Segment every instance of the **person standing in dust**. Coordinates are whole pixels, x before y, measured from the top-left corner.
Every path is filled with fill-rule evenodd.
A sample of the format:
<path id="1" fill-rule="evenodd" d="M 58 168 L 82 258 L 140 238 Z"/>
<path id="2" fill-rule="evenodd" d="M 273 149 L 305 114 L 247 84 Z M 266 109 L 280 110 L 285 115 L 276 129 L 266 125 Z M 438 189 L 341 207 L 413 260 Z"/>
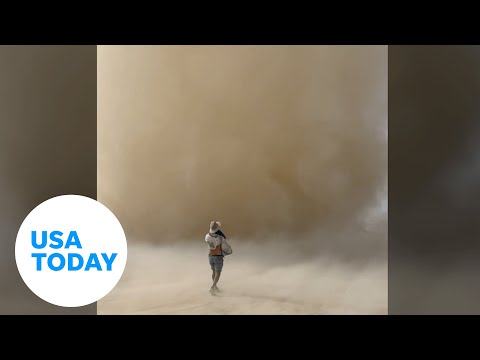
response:
<path id="1" fill-rule="evenodd" d="M 210 289 L 210 293 L 216 296 L 216 292 L 220 291 L 217 285 L 223 268 L 224 256 L 222 252 L 222 238 L 226 240 L 226 237 L 220 229 L 221 223 L 218 221 L 212 221 L 210 224 L 210 228 L 208 232 L 205 237 L 205 241 L 208 245 L 209 249 L 209 263 L 212 270 L 212 279 L 213 283 Z"/>

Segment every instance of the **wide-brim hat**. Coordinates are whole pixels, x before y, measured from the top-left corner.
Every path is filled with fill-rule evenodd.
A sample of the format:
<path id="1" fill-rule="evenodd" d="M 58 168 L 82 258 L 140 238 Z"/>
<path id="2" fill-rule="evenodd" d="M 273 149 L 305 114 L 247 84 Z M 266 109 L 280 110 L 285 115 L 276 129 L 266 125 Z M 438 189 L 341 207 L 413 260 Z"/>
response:
<path id="1" fill-rule="evenodd" d="M 221 222 L 217 221 L 212 221 L 210 224 L 210 232 L 213 233 L 214 233 L 219 230 L 221 226 Z"/>

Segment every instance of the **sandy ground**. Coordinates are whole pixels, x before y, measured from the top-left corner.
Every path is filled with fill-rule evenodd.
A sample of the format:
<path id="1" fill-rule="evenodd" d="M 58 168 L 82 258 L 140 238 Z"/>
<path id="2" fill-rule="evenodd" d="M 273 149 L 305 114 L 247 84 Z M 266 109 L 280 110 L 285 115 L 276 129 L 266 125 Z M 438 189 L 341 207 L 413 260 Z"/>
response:
<path id="1" fill-rule="evenodd" d="M 387 314 L 387 301 L 388 295 L 386 263 L 372 263 L 354 268 L 322 258 L 299 261 L 289 256 L 281 257 L 278 253 L 264 256 L 257 255 L 247 246 L 235 246 L 235 253 L 225 259 L 224 270 L 219 285 L 221 293 L 213 297 L 209 292 L 211 274 L 204 246 L 164 246 L 137 245 L 129 247 L 129 257 L 123 277 L 111 293 L 98 302 L 98 315 L 119 314 Z"/>

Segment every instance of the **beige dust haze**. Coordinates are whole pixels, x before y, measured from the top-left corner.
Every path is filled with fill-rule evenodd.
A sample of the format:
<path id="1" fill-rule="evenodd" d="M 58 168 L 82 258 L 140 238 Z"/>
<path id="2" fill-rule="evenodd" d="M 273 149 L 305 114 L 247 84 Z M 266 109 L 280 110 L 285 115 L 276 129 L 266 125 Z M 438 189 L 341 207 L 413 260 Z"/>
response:
<path id="1" fill-rule="evenodd" d="M 166 242 L 177 237 L 198 238 L 212 219 L 220 219 L 236 237 L 243 237 L 272 232 L 291 233 L 306 232 L 326 226 L 342 226 L 375 201 L 377 193 L 383 190 L 387 167 L 386 137 L 387 115 L 387 47 L 362 46 L 122 46 L 118 47 L 98 47 L 98 171 L 99 197 L 115 211 L 128 233 L 152 242 Z"/>
<path id="2" fill-rule="evenodd" d="M 130 251 L 125 275 L 115 290 L 99 304 L 99 312 L 108 313 L 375 313 L 386 311 L 387 187 L 387 46 L 99 46 L 98 51 L 98 198 L 117 215 L 126 232 Z M 224 231 L 233 244 L 234 254 L 227 258 L 219 285 L 237 294 L 221 305 L 204 292 L 208 289 L 210 272 L 203 239 L 211 220 L 220 220 Z M 358 259 L 364 269 L 353 268 Z M 268 299 L 276 304 L 261 303 L 260 299 Z M 171 250 L 177 245 L 181 251 Z"/>

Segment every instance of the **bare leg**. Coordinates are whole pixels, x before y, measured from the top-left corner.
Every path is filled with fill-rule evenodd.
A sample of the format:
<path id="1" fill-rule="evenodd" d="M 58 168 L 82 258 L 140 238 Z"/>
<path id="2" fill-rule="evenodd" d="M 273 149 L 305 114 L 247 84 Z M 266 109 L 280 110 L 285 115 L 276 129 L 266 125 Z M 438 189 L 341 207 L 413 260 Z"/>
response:
<path id="1" fill-rule="evenodd" d="M 216 295 L 215 290 L 216 290 L 213 284 L 211 288 L 210 287 L 210 292 L 212 295 Z M 212 270 L 212 282 L 215 283 L 215 274 L 216 274 L 214 270 Z"/>
<path id="2" fill-rule="evenodd" d="M 217 284 L 219 280 L 221 273 L 222 272 L 215 272 L 215 276 L 213 280 L 212 290 L 213 289 L 217 289 Z"/>

